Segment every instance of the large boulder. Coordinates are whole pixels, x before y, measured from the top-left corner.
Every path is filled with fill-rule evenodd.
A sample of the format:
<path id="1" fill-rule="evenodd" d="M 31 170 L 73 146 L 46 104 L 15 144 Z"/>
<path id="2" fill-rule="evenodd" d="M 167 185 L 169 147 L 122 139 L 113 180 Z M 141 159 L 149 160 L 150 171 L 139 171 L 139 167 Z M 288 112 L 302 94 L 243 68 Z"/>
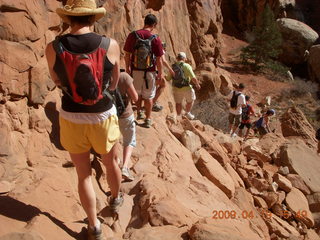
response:
<path id="1" fill-rule="evenodd" d="M 235 191 L 235 187 L 234 182 L 233 180 L 225 169 L 221 166 L 219 162 L 210 155 L 206 150 L 202 148 L 198 151 L 199 157 L 199 158 L 196 164 L 197 168 L 202 175 L 206 177 L 224 192 L 229 198 L 233 197 Z"/>
<path id="2" fill-rule="evenodd" d="M 280 158 L 280 164 L 283 166 L 288 166 L 290 170 L 290 173 L 295 173 L 299 175 L 312 192 L 320 192 L 320 177 L 319 179 L 320 166 L 319 155 L 314 151 L 308 147 L 301 140 L 296 142 L 292 142 L 281 147 Z"/>
<path id="3" fill-rule="evenodd" d="M 315 131 L 301 110 L 297 107 L 291 107 L 282 115 L 280 120 L 281 122 L 281 126 L 282 132 L 284 137 L 297 137 L 303 139 L 308 145 L 316 147 L 317 143 L 317 141 L 315 138 Z"/>
<path id="4" fill-rule="evenodd" d="M 309 228 L 314 226 L 314 219 L 311 212 L 309 208 L 308 201 L 304 194 L 299 190 L 295 188 L 293 188 L 290 193 L 288 193 L 285 200 L 289 209 L 293 212 L 293 215 L 296 220 L 299 221 L 303 222 Z"/>
<path id="5" fill-rule="evenodd" d="M 282 18 L 277 20 L 278 25 L 282 35 L 283 40 L 282 49 L 283 50 L 280 58 L 282 62 L 288 65 L 300 64 L 305 61 L 305 52 L 310 49 L 310 48 L 318 38 L 319 36 L 312 28 L 302 22 L 293 19 L 287 18 Z"/>
<path id="6" fill-rule="evenodd" d="M 214 239 L 218 240 L 222 239 L 235 240 L 253 240 L 270 239 L 268 238 L 264 238 L 251 230 L 244 224 L 242 219 L 235 221 L 231 221 L 227 219 L 218 219 L 214 220 L 210 218 L 206 218 L 193 225 L 189 231 L 189 235 L 191 240 L 214 240 Z"/>
<path id="7" fill-rule="evenodd" d="M 312 46 L 309 52 L 308 63 L 308 70 L 309 76 L 311 80 L 320 82 L 320 60 L 319 62 L 320 56 L 320 45 L 316 45 Z"/>

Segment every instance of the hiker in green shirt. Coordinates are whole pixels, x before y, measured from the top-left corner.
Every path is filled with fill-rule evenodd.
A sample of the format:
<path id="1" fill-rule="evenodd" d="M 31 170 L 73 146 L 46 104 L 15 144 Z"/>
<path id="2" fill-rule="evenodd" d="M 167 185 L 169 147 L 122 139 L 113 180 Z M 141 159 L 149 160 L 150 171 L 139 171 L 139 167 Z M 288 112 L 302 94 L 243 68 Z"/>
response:
<path id="1" fill-rule="evenodd" d="M 172 80 L 173 92 L 174 98 L 176 103 L 176 107 L 177 117 L 181 116 L 182 112 L 182 103 L 184 99 L 186 100 L 185 115 L 190 120 L 194 119 L 194 115 L 190 112 L 192 108 L 195 98 L 196 100 L 195 92 L 191 84 L 192 81 L 195 85 L 197 90 L 201 89 L 199 82 L 196 77 L 193 71 L 191 66 L 185 62 L 187 58 L 185 52 L 180 52 L 177 56 L 177 62 L 171 66 L 175 74 L 174 78 L 171 74 L 167 76 L 167 80 Z"/>

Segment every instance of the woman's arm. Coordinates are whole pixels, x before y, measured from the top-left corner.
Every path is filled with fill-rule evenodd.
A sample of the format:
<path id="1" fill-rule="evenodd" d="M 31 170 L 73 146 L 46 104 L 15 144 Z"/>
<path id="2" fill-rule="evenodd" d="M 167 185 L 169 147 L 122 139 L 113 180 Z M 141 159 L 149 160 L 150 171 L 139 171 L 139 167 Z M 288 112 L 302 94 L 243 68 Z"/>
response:
<path id="1" fill-rule="evenodd" d="M 114 65 L 112 75 L 112 81 L 109 87 L 110 90 L 112 91 L 116 89 L 119 80 L 120 70 L 120 49 L 118 44 L 115 39 L 110 39 L 110 44 L 109 48 L 107 52 L 107 56 L 110 62 Z"/>
<path id="2" fill-rule="evenodd" d="M 55 71 L 53 70 L 56 59 L 56 52 L 54 51 L 52 42 L 48 44 L 46 48 L 45 53 L 47 60 L 49 71 L 52 80 L 57 86 L 61 86 L 61 82 L 57 75 Z"/>

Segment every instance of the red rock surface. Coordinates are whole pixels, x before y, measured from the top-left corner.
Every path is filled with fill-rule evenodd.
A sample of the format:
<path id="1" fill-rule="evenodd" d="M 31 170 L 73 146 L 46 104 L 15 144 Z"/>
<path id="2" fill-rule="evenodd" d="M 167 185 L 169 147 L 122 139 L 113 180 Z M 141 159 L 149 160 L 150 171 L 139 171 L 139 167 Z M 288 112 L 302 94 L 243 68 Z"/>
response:
<path id="1" fill-rule="evenodd" d="M 260 148 L 254 159 L 248 159 L 243 150 L 245 145 L 238 139 L 233 139 L 219 131 L 198 121 L 185 120 L 174 123 L 170 121 L 174 103 L 169 85 L 160 100 L 165 110 L 153 114 L 154 122 L 151 129 L 137 128 L 137 146 L 132 157 L 132 168 L 135 178 L 134 182 L 121 184 L 126 201 L 120 211 L 118 220 L 113 218 L 108 210 L 105 192 L 109 190 L 101 163 L 95 159 L 93 166 L 94 186 L 96 191 L 99 216 L 104 220 L 103 229 L 107 238 L 136 240 L 165 239 L 184 239 L 211 240 L 215 238 L 264 240 L 275 239 L 282 237 L 299 236 L 298 225 L 273 216 L 271 222 L 254 206 L 253 194 L 258 207 L 271 207 L 284 202 L 287 193 L 268 189 L 277 168 L 273 164 L 271 154 L 277 154 L 284 143 L 291 143 L 280 135 L 273 135 L 260 140 L 254 137 L 250 143 Z M 85 239 L 85 214 L 80 204 L 77 189 L 77 175 L 59 141 L 58 113 L 60 92 L 53 85 L 48 76 L 44 52 L 45 46 L 64 28 L 54 11 L 62 2 L 51 0 L 18 0 L 14 1 L 2 0 L 0 4 L 1 13 L 0 50 L 0 67 L 2 75 L 0 81 L 0 240 L 15 239 Z M 212 88 L 208 91 L 203 90 L 200 94 L 207 95 L 211 90 L 224 94 L 232 88 L 232 83 L 243 81 L 248 84 L 248 91 L 253 91 L 254 100 L 271 93 L 277 95 L 279 89 L 287 87 L 286 83 L 263 82 L 263 88 L 258 81 L 254 83 L 251 79 L 261 77 L 243 73 L 229 72 L 231 64 L 226 62 L 223 69 L 207 62 L 211 57 L 227 57 L 227 50 L 239 47 L 238 42 L 225 35 L 222 46 L 222 19 L 220 1 L 202 0 L 181 0 L 144 1 L 140 0 L 114 1 L 100 1 L 107 10 L 107 16 L 95 25 L 95 30 L 115 38 L 122 46 L 128 33 L 142 26 L 143 16 L 152 11 L 161 19 L 156 32 L 167 42 L 169 59 L 173 60 L 176 52 L 185 51 L 193 63 L 198 66 L 199 79 Z M 183 134 L 188 130 L 200 138 L 189 151 L 181 142 Z M 312 180 L 306 179 L 306 172 L 313 166 L 305 165 L 302 172 L 296 171 L 313 192 L 317 187 L 317 175 L 312 175 Z M 202 153 L 202 166 L 207 170 L 203 173 L 197 169 L 196 153 L 191 152 L 199 148 Z M 212 219 L 214 210 L 226 214 L 234 210 L 238 218 L 228 219 L 225 214 L 218 219 Z M 254 212 L 254 218 L 244 218 L 242 212 Z M 301 145 L 301 150 L 316 156 L 307 146 Z M 307 203 L 301 192 L 300 196 L 304 201 L 303 207 L 307 208 Z M 312 229 L 307 233 L 313 237 L 315 233 Z M 292 205 L 290 195 L 287 200 Z M 271 163 L 264 163 L 265 158 Z M 301 221 L 307 224 L 311 221 Z"/>

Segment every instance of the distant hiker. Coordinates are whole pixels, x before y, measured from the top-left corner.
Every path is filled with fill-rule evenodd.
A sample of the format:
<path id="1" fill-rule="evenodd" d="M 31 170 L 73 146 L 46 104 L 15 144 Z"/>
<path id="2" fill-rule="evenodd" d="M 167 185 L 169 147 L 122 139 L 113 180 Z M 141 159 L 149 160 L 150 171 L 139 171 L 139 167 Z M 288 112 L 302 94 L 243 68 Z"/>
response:
<path id="1" fill-rule="evenodd" d="M 119 64 L 120 52 L 118 44 L 115 40 L 96 34 L 90 30 L 95 22 L 106 14 L 105 8 L 97 8 L 95 0 L 68 0 L 65 6 L 56 10 L 57 14 L 71 27 L 70 33 L 57 38 L 46 46 L 46 55 L 51 77 L 55 84 L 63 90 L 62 105 L 59 118 L 60 122 L 60 140 L 62 145 L 69 153 L 77 172 L 78 178 L 78 189 L 81 203 L 88 217 L 88 234 L 90 240 L 99 240 L 104 239 L 101 228 L 101 224 L 97 218 L 96 205 L 96 197 L 92 183 L 91 176 L 90 149 L 92 148 L 102 156 L 102 162 L 106 166 L 108 183 L 112 195 L 109 203 L 111 210 L 116 211 L 123 202 L 123 196 L 120 192 L 121 172 L 117 163 L 118 141 L 120 134 L 116 109 L 105 93 L 105 86 L 111 81 L 108 89 L 115 90 L 119 77 Z"/>
<path id="2" fill-rule="evenodd" d="M 158 99 L 162 93 L 166 85 L 166 82 L 164 77 L 163 77 L 157 82 L 156 87 L 156 92 L 155 96 L 153 100 L 153 105 L 152 110 L 156 112 L 160 111 L 164 108 L 159 104 Z M 162 42 L 163 52 L 164 53 L 161 57 L 161 58 L 164 68 L 165 66 L 170 73 L 170 74 L 174 75 L 174 71 L 172 69 L 170 65 L 167 61 L 165 56 L 166 48 L 166 43 L 164 42 Z"/>
<path id="3" fill-rule="evenodd" d="M 123 156 L 122 175 L 125 180 L 129 181 L 133 181 L 134 179 L 128 167 L 131 160 L 131 155 L 134 147 L 136 147 L 136 132 L 135 121 L 131 103 L 131 99 L 135 103 L 138 99 L 138 95 L 133 85 L 133 80 L 131 76 L 125 72 L 121 72 L 120 75 L 118 86 L 121 94 L 125 100 L 127 106 L 125 110 L 119 118 L 119 122 L 120 130 L 122 134 L 123 138 Z"/>
<path id="4" fill-rule="evenodd" d="M 191 84 L 192 81 L 198 90 L 201 88 L 199 82 L 196 77 L 192 69 L 191 65 L 185 62 L 187 58 L 185 52 L 180 52 L 177 56 L 177 62 L 171 66 L 174 71 L 175 75 L 168 75 L 168 80 L 172 80 L 173 92 L 174 97 L 176 104 L 176 108 L 177 116 L 180 117 L 182 113 L 182 103 L 185 98 L 186 103 L 185 116 L 190 120 L 194 119 L 194 115 L 190 113 L 192 108 L 195 98 L 196 100 L 195 92 Z"/>
<path id="5" fill-rule="evenodd" d="M 268 109 L 266 113 L 255 122 L 255 127 L 261 136 L 265 135 L 266 134 L 271 132 L 270 128 L 269 127 L 269 119 L 270 117 L 275 115 L 275 110 L 273 109 Z"/>
<path id="6" fill-rule="evenodd" d="M 241 92 L 243 91 L 245 87 L 243 83 L 241 83 L 237 86 L 236 90 L 231 91 L 227 98 L 230 100 L 229 117 L 229 131 L 232 137 L 236 136 L 235 132 L 239 126 L 242 113 L 242 108 L 246 107 L 246 103 L 244 94 Z"/>
<path id="7" fill-rule="evenodd" d="M 124 48 L 125 54 L 126 71 L 128 74 L 132 74 L 134 81 L 134 86 L 139 96 L 139 100 L 136 102 L 137 110 L 137 119 L 144 119 L 143 113 L 141 108 L 142 100 L 144 100 L 146 113 L 144 127 L 151 128 L 151 112 L 156 91 L 156 80 L 160 81 L 162 77 L 162 64 L 161 57 L 163 54 L 163 50 L 160 38 L 151 32 L 155 29 L 158 22 L 156 16 L 152 14 L 148 14 L 144 20 L 144 27 L 140 30 L 131 32 L 127 37 Z M 157 69 L 158 73 L 155 73 Z"/>
<path id="8" fill-rule="evenodd" d="M 250 96 L 245 96 L 246 104 L 246 105 L 243 109 L 242 107 L 241 123 L 239 127 L 239 137 L 242 137 L 242 130 L 243 130 L 245 126 L 247 129 L 244 139 L 245 140 L 247 139 L 250 131 L 250 129 L 252 126 L 251 120 L 251 116 L 254 115 L 254 110 L 251 104 L 249 104 L 250 98 Z"/>

